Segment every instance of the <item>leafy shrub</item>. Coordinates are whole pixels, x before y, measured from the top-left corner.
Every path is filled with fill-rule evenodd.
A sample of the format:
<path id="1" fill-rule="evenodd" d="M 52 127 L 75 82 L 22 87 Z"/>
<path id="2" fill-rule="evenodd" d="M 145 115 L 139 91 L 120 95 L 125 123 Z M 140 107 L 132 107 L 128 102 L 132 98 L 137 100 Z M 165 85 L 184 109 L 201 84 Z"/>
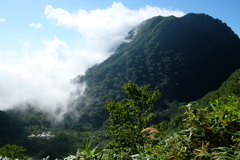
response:
<path id="1" fill-rule="evenodd" d="M 8 145 L 6 145 L 1 148 L 0 149 L 0 156 L 5 157 L 12 159 L 27 159 L 27 156 L 25 155 L 26 149 L 20 146 L 7 144 Z"/>
<path id="2" fill-rule="evenodd" d="M 145 158 L 149 157 L 152 159 L 158 158 L 159 159 L 177 159 L 181 160 L 198 159 L 216 159 L 220 160 L 233 159 L 240 159 L 239 149 L 240 150 L 239 140 L 240 141 L 240 99 L 229 95 L 229 97 L 222 97 L 216 100 L 203 108 L 199 107 L 198 102 L 192 102 L 185 106 L 188 110 L 186 112 L 178 116 L 177 120 L 182 122 L 179 127 L 172 130 L 165 131 L 167 132 L 158 138 L 158 143 L 153 147 L 147 147 L 148 144 L 145 145 Z M 175 122 L 171 121 L 169 125 Z"/>
<path id="3" fill-rule="evenodd" d="M 142 129 L 146 128 L 147 123 L 153 118 L 153 114 L 149 112 L 153 109 L 155 100 L 159 99 L 160 93 L 156 90 L 152 93 L 149 92 L 148 89 L 150 85 L 146 85 L 141 87 L 136 86 L 133 82 L 130 81 L 122 87 L 127 95 L 128 95 L 130 99 L 125 99 L 119 102 L 115 102 L 112 98 L 108 104 L 104 106 L 110 113 L 109 120 L 109 125 L 107 128 L 110 135 L 115 139 L 109 144 L 108 148 L 114 149 L 115 154 L 125 152 L 126 154 L 125 160 L 129 155 L 138 153 L 138 145 L 143 145 L 145 139 L 143 135 L 140 133 Z"/>
<path id="4" fill-rule="evenodd" d="M 97 145 L 95 148 L 91 149 L 91 142 L 87 141 L 85 141 L 83 145 L 82 149 L 78 149 L 76 153 L 76 155 L 71 155 L 63 159 L 66 160 L 93 160 L 98 159 L 96 160 L 101 160 L 103 154 L 99 153 L 96 152 L 98 147 Z"/>

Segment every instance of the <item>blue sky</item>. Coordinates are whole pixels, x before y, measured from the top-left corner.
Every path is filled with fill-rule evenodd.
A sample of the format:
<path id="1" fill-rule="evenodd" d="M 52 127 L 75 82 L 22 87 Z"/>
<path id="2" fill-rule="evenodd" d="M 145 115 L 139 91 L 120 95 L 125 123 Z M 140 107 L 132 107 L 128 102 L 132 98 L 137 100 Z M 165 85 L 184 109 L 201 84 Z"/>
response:
<path id="1" fill-rule="evenodd" d="M 69 29 L 65 26 L 56 26 L 55 20 L 49 20 L 44 13 L 46 6 L 50 5 L 54 8 L 60 8 L 71 13 L 75 12 L 80 9 L 87 11 L 99 9 L 104 10 L 112 5 L 116 1 L 108 0 L 99 1 L 93 0 L 67 0 L 69 1 L 61 0 L 41 0 L 36 1 L 24 0 L 9 0 L 0 2 L 0 18 L 6 22 L 0 21 L 1 36 L 0 39 L 0 51 L 13 51 L 22 49 L 21 43 L 19 43 L 19 40 L 25 41 L 29 43 L 29 49 L 35 49 L 39 47 L 44 47 L 40 40 L 51 40 L 55 36 L 71 45 L 73 44 L 74 40 L 81 39 L 81 34 L 75 29 Z M 186 0 L 179 1 L 179 0 L 167 0 L 129 1 L 124 0 L 120 2 L 127 8 L 131 10 L 137 10 L 146 7 L 146 5 L 155 6 L 172 10 L 179 10 L 185 13 L 206 13 L 227 23 L 236 34 L 240 35 L 240 30 L 238 17 L 240 16 L 240 12 L 239 8 L 240 4 L 239 0 L 233 0 L 229 2 L 222 0 L 213 0 L 209 1 L 205 0 L 200 1 Z M 33 29 L 28 26 L 32 23 L 43 25 L 38 29 Z"/>
<path id="2" fill-rule="evenodd" d="M 187 0 L 152 0 L 144 1 L 134 0 L 130 1 L 124 0 L 120 1 L 104 0 L 100 1 L 92 0 L 38 0 L 34 1 L 26 0 L 9 0 L 0 2 L 0 105 L 0 110 L 5 109 L 17 104 L 26 102 L 37 103 L 44 108 L 57 108 L 54 106 L 61 106 L 64 108 L 71 97 L 68 95 L 77 89 L 68 82 L 79 74 L 84 74 L 85 70 L 97 63 L 99 63 L 105 59 L 111 54 L 109 50 L 120 43 L 129 30 L 144 20 L 159 15 L 166 16 L 173 15 L 180 17 L 188 13 L 204 13 L 221 20 L 226 23 L 236 34 L 240 35 L 240 22 L 239 20 L 240 12 L 239 8 L 240 4 L 240 0 L 223 1 L 225 0 L 203 0 L 199 1 Z"/>

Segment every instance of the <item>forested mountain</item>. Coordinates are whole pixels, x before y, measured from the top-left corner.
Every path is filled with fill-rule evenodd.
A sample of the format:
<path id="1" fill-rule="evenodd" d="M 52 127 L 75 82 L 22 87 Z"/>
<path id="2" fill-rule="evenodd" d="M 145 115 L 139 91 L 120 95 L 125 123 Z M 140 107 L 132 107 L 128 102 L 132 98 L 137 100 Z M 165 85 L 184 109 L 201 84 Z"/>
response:
<path id="1" fill-rule="evenodd" d="M 86 139 L 90 136 L 94 144 L 100 144 L 100 148 L 105 146 L 111 139 L 104 126 L 110 122 L 107 119 L 110 113 L 103 107 L 109 102 L 109 98 L 113 98 L 117 102 L 127 97 L 121 87 L 130 80 L 139 86 L 151 83 L 150 90 L 158 89 L 162 94 L 155 104 L 154 112 L 156 116 L 152 123 L 158 124 L 164 120 L 169 120 L 172 115 L 181 111 L 179 107 L 189 102 L 198 100 L 199 105 L 206 105 L 210 102 L 222 96 L 235 95 L 240 96 L 240 65 L 239 61 L 240 57 L 240 39 L 227 25 L 220 20 L 216 19 L 204 14 L 188 14 L 180 18 L 172 16 L 168 17 L 154 17 L 143 22 L 130 31 L 122 44 L 116 49 L 115 53 L 103 62 L 88 69 L 85 75 L 79 75 L 71 81 L 76 84 L 86 83 L 87 87 L 83 96 L 79 97 L 76 101 L 69 103 L 69 112 L 65 115 L 62 123 L 54 126 L 51 119 L 46 112 L 39 109 L 35 106 L 27 105 L 26 110 L 14 109 L 6 111 L 0 111 L 0 147 L 9 144 L 18 144 L 28 149 L 28 155 L 38 158 L 42 158 L 50 155 L 51 159 L 67 156 L 71 153 L 75 153 L 77 147 L 81 146 Z M 177 122 L 183 122 L 173 118 L 170 124 Z M 200 147 L 203 141 L 199 141 Z"/>
<path id="2" fill-rule="evenodd" d="M 227 25 L 220 20 L 216 19 L 204 14 L 188 14 L 180 18 L 172 16 L 166 17 L 158 16 L 145 21 L 135 28 L 130 31 L 123 44 L 122 43 L 115 53 L 103 62 L 90 68 L 84 76 L 79 76 L 74 79 L 74 83 L 81 83 L 85 82 L 87 86 L 85 93 L 85 97 L 81 97 L 77 103 L 77 109 L 82 115 L 79 123 L 99 128 L 108 116 L 108 112 L 102 108 L 111 97 L 118 101 L 126 96 L 122 93 L 121 86 L 130 80 L 138 85 L 151 84 L 151 88 L 158 88 L 162 94 L 155 107 L 155 113 L 158 115 L 156 121 L 160 121 L 169 118 L 174 112 L 178 112 L 178 107 L 185 102 L 188 102 L 199 99 L 209 92 L 217 89 L 221 84 L 225 80 L 237 69 L 240 68 L 239 57 L 240 59 L 240 39 Z"/>

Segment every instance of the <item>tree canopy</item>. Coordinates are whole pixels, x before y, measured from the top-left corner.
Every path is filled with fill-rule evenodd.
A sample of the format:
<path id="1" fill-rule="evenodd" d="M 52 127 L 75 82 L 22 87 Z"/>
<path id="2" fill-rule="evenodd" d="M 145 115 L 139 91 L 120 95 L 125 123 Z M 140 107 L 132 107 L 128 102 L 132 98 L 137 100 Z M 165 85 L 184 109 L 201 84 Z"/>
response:
<path id="1" fill-rule="evenodd" d="M 158 90 L 153 91 L 152 93 L 148 90 L 150 85 L 146 85 L 139 87 L 135 84 L 130 81 L 123 86 L 124 92 L 128 95 L 129 99 L 124 99 L 116 103 L 112 98 L 107 105 L 103 106 L 110 112 L 109 120 L 109 124 L 107 127 L 109 133 L 114 139 L 110 146 L 112 148 L 117 152 L 122 151 L 127 151 L 131 154 L 136 153 L 138 145 L 143 144 L 144 142 L 144 138 L 140 131 L 147 127 L 147 123 L 151 120 L 154 115 L 151 111 L 152 111 L 154 106 L 154 102 L 159 98 L 160 94 Z"/>

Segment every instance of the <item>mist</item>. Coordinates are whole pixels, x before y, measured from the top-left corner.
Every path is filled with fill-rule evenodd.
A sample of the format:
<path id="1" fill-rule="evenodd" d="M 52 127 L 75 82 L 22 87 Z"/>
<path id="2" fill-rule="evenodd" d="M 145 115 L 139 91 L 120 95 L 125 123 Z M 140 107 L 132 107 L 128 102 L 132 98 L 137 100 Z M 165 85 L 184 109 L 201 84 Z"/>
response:
<path id="1" fill-rule="evenodd" d="M 81 39 L 76 39 L 76 44 L 72 47 L 56 35 L 49 41 L 42 40 L 44 47 L 35 49 L 31 51 L 27 50 L 30 44 L 23 41 L 18 41 L 26 51 L 24 54 L 7 52 L 0 52 L 0 110 L 5 110 L 10 109 L 14 106 L 20 106 L 25 103 L 36 104 L 42 109 L 50 113 L 54 113 L 57 109 L 61 108 L 60 118 L 68 109 L 68 104 L 75 99 L 82 95 L 87 86 L 84 84 L 75 85 L 69 82 L 79 75 L 84 75 L 86 70 L 90 67 L 101 62 L 113 54 L 112 49 L 117 47 L 123 41 L 127 34 L 132 28 L 149 18 L 160 15 L 165 16 L 173 15 L 179 17 L 184 15 L 184 12 L 177 10 L 170 10 L 163 8 L 147 6 L 136 10 L 127 9 L 122 3 L 115 3 L 103 10 L 98 9 L 89 11 L 80 9 L 71 13 L 61 8 L 55 8 L 48 4 L 43 10 L 47 20 L 52 23 L 58 26 L 65 26 L 67 32 L 70 30 L 74 30 L 80 35 Z M 81 94 L 73 94 L 77 92 Z"/>

